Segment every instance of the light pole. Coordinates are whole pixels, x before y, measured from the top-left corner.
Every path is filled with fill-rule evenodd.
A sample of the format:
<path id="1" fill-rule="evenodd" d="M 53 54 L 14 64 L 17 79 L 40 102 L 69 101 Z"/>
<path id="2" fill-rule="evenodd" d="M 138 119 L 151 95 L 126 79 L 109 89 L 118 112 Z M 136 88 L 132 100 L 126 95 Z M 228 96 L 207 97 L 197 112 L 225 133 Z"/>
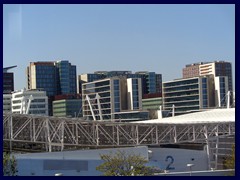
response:
<path id="1" fill-rule="evenodd" d="M 192 166 L 194 166 L 194 164 L 187 164 L 187 167 L 191 168 L 190 169 L 190 176 L 192 176 Z"/>

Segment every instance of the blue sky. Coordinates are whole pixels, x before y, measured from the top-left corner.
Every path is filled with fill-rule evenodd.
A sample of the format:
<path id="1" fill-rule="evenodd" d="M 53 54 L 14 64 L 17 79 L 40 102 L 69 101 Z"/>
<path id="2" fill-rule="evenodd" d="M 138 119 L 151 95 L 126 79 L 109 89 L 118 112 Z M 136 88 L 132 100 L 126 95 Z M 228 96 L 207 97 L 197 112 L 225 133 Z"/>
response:
<path id="1" fill-rule="evenodd" d="M 39 61 L 68 60 L 73 64 L 77 66 L 77 74 L 90 73 L 101 70 L 129 70 L 133 72 L 146 70 L 161 73 L 163 77 L 163 81 L 167 81 L 182 77 L 182 69 L 187 64 L 203 61 L 223 60 L 232 62 L 234 86 L 235 88 L 235 5 L 219 4 L 210 4 L 172 5 L 162 4 L 152 5 L 148 4 L 140 5 L 59 5 L 26 5 L 3 5 L 3 67 L 15 65 L 19 66 L 11 71 L 15 73 L 15 89 L 20 89 L 27 86 L 25 71 L 30 62 Z"/>

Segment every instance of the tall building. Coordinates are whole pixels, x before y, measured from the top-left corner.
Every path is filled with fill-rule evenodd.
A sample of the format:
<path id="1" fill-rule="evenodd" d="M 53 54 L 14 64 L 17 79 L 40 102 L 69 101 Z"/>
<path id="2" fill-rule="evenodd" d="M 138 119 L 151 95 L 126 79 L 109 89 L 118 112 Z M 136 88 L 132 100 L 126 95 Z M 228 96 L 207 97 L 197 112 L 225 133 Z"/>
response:
<path id="1" fill-rule="evenodd" d="M 178 114 L 183 114 L 188 112 L 199 111 L 200 109 L 204 109 L 215 106 L 214 89 L 214 83 L 213 76 L 203 76 L 199 77 L 196 77 L 183 79 L 179 79 L 163 83 L 163 106 L 164 110 L 168 110 L 172 112 L 173 106 L 174 104 L 175 113 Z"/>
<path id="2" fill-rule="evenodd" d="M 96 120 L 118 120 L 125 119 L 135 120 L 148 119 L 148 112 L 144 112 L 138 111 L 142 108 L 141 101 L 141 89 L 141 79 L 128 79 L 125 77 L 110 77 L 112 78 L 107 78 L 100 80 L 83 84 L 82 86 L 83 92 L 82 96 L 83 100 L 82 105 L 83 103 L 83 115 L 86 119 L 93 120 L 95 116 Z"/>
<path id="3" fill-rule="evenodd" d="M 27 73 L 28 89 L 37 89 L 46 91 L 46 92 L 49 99 L 48 105 L 49 103 L 49 114 L 51 117 L 52 113 L 52 101 L 54 100 L 54 96 L 56 95 L 67 94 L 76 94 L 77 92 L 77 82 L 76 77 L 77 79 L 76 70 L 76 66 L 74 65 L 65 60 L 61 60 L 63 61 L 58 61 L 46 62 L 42 61 L 38 62 L 31 62 L 29 66 L 27 68 Z"/>
<path id="4" fill-rule="evenodd" d="M 29 90 L 21 89 L 23 90 L 19 90 L 12 93 L 12 113 L 23 114 L 47 115 L 46 116 L 48 115 L 48 98 L 45 91 L 35 90 Z"/>
<path id="5" fill-rule="evenodd" d="M 31 62 L 29 66 L 27 67 L 28 85 L 28 89 L 41 89 L 45 91 L 46 91 L 48 96 L 52 96 L 62 94 L 75 94 L 77 93 L 76 78 L 76 66 L 64 60 L 65 61 L 45 62 Z"/>
<path id="6" fill-rule="evenodd" d="M 65 60 L 63 61 L 57 61 L 56 60 L 55 65 L 57 69 L 57 90 L 58 88 L 57 94 L 76 94 L 77 92 L 77 81 L 76 66 L 74 65 L 70 65 L 72 64 Z"/>
<path id="7" fill-rule="evenodd" d="M 13 90 L 14 92 L 14 73 L 10 72 L 7 71 L 13 68 L 18 67 L 16 66 L 11 66 L 9 67 L 3 68 L 3 94 L 10 94 Z"/>
<path id="8" fill-rule="evenodd" d="M 228 78 L 228 87 L 231 92 L 233 90 L 232 83 L 233 85 L 232 78 L 232 67 L 230 62 L 220 61 L 215 61 L 213 62 L 203 62 L 195 63 L 187 65 L 186 66 L 182 71 L 183 75 L 183 78 L 188 78 L 200 76 L 210 75 L 214 75 L 214 77 L 223 76 L 227 76 Z"/>

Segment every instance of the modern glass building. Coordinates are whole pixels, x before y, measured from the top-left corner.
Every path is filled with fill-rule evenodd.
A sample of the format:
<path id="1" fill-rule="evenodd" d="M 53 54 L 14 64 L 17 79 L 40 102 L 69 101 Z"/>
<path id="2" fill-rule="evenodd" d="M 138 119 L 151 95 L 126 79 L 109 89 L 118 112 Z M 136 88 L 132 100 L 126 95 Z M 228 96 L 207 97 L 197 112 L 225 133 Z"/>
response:
<path id="1" fill-rule="evenodd" d="M 32 62 L 31 61 L 30 66 L 27 67 L 28 85 L 28 89 L 41 89 L 45 91 L 46 91 L 48 96 L 52 96 L 62 94 L 73 94 L 77 92 L 76 81 L 76 66 L 72 65 L 67 61 L 57 61 L 55 62 Z"/>
<path id="2" fill-rule="evenodd" d="M 54 62 L 57 69 L 57 76 L 58 74 L 57 83 L 57 87 L 58 91 L 57 94 L 75 94 L 77 93 L 77 89 L 76 82 L 77 84 L 76 77 L 77 77 L 76 70 L 76 66 L 74 65 L 70 65 L 72 64 L 65 60 L 61 61 Z"/>
<path id="3" fill-rule="evenodd" d="M 141 98 L 139 95 L 139 93 L 141 97 L 141 89 L 140 79 L 128 79 L 125 77 L 113 77 L 105 79 L 83 84 L 82 86 L 83 92 L 82 96 L 83 98 L 82 105 L 83 113 L 83 117 L 90 120 L 106 120 L 111 120 L 113 121 L 118 120 L 129 119 L 133 118 L 139 120 L 143 118 L 147 118 L 146 114 L 137 112 L 141 107 Z"/>
<path id="4" fill-rule="evenodd" d="M 84 83 L 91 82 L 106 78 L 117 77 L 136 78 L 141 78 L 142 93 L 142 97 L 144 94 L 161 93 L 162 93 L 162 76 L 161 74 L 157 74 L 154 72 L 143 71 L 139 72 L 133 73 L 130 71 L 97 71 L 93 74 L 85 74 L 79 75 L 78 84 L 79 82 L 79 93 L 82 93 L 82 84 Z"/>
<path id="5" fill-rule="evenodd" d="M 52 102 L 54 98 L 52 98 L 56 95 L 67 94 L 75 94 L 77 93 L 76 66 L 74 65 L 65 60 L 61 61 L 57 61 L 47 62 L 42 61 L 38 62 L 31 62 L 29 66 L 27 68 L 27 78 L 28 86 L 27 84 L 28 89 L 37 89 L 46 91 L 46 92 L 49 99 L 48 105 L 49 103 L 49 115 L 52 115 Z"/>
<path id="6" fill-rule="evenodd" d="M 204 77 L 199 77 L 183 79 L 178 79 L 173 81 L 165 82 L 163 84 L 163 106 L 164 110 L 168 110 L 172 113 L 173 104 L 175 107 L 175 113 L 177 114 L 181 114 L 189 112 L 198 111 L 201 109 L 207 109 L 205 108 L 213 107 L 215 103 L 214 100 L 214 82 L 212 77 L 210 76 L 206 76 Z"/>

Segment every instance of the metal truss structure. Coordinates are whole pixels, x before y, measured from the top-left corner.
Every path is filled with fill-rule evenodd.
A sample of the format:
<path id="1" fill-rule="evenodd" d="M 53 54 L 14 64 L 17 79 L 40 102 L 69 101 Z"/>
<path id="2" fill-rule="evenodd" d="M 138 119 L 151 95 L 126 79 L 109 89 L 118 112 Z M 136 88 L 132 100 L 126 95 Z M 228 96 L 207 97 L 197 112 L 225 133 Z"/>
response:
<path id="1" fill-rule="evenodd" d="M 42 116 L 19 114 L 3 114 L 3 137 L 4 143 L 10 143 L 11 148 L 26 145 L 31 145 L 45 150 L 51 152 L 51 151 L 73 149 L 79 147 L 107 147 L 128 146 L 151 145 L 172 144 L 188 142 L 196 143 L 199 142 L 207 143 L 207 152 L 210 157 L 209 142 L 214 141 L 219 137 L 223 137 L 235 135 L 235 122 L 230 122 L 183 124 L 177 124 L 167 123 L 163 124 L 159 123 L 152 124 L 142 123 L 94 121 L 89 121 L 80 119 L 68 118 L 61 118 Z"/>

